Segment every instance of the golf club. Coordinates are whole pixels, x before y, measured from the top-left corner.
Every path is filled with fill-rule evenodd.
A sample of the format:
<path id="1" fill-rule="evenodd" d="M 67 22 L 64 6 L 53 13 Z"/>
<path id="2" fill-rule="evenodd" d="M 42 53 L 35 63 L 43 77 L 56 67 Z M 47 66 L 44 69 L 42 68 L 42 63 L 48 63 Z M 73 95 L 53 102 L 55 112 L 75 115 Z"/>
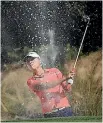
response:
<path id="1" fill-rule="evenodd" d="M 81 48 L 83 44 L 83 43 L 87 30 L 90 20 L 90 18 L 86 15 L 84 16 L 83 17 L 84 21 L 88 23 L 87 24 L 87 25 L 85 29 L 85 31 L 81 42 L 77 56 L 73 67 L 71 71 L 71 72 L 75 72 L 75 69 L 77 62 L 81 49 Z M 69 83 L 73 84 L 73 79 L 71 78 L 66 82 Z M 88 21 L 89 22 L 87 22 L 87 21 Z"/>
<path id="2" fill-rule="evenodd" d="M 85 29 L 85 30 L 73 68 L 75 69 L 77 61 L 80 53 L 80 54 L 81 48 L 83 44 L 84 39 L 87 31 L 87 29 L 90 21 L 90 17 L 88 17 L 87 15 L 84 15 L 83 18 L 85 22 L 87 22 L 87 25 Z M 88 21 L 88 22 L 87 21 Z"/>

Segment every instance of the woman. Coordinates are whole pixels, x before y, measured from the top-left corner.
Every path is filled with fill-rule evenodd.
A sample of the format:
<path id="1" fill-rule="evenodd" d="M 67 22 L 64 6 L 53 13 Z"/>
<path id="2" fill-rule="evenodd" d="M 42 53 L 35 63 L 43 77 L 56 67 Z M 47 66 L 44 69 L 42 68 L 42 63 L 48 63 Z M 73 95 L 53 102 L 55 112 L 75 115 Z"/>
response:
<path id="1" fill-rule="evenodd" d="M 35 52 L 29 52 L 25 58 L 26 62 L 26 63 L 29 69 L 33 72 L 33 76 L 28 79 L 27 84 L 32 91 L 37 94 L 41 102 L 42 112 L 45 118 L 46 117 L 63 117 L 72 116 L 72 112 L 70 104 L 65 94 L 65 92 L 67 92 L 71 90 L 71 86 L 73 83 L 73 81 L 68 81 L 69 79 L 74 77 L 74 71 L 73 71 L 65 78 L 61 72 L 56 68 L 44 69 L 42 68 L 40 56 Z"/>

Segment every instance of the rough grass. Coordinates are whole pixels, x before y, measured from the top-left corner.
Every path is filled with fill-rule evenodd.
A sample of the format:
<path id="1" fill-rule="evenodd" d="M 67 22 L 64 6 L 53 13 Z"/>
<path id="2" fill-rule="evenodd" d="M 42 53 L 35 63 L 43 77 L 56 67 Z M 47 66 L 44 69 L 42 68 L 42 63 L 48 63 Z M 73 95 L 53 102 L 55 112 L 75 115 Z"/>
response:
<path id="1" fill-rule="evenodd" d="M 75 78 L 74 79 L 74 83 L 72 88 L 72 92 L 66 95 L 69 97 L 69 98 L 75 114 L 79 116 L 81 115 L 88 116 L 101 116 L 102 114 L 102 55 L 101 51 L 97 51 L 99 52 L 92 53 L 89 55 L 80 57 L 77 63 L 76 74 Z M 34 117 L 35 113 L 41 113 L 41 106 L 38 97 L 33 94 L 29 89 L 27 86 L 26 82 L 28 78 L 29 77 L 33 74 L 24 67 L 18 68 L 18 70 L 16 66 L 16 69 L 12 69 L 2 74 L 1 91 L 1 120 L 13 120 L 21 116 L 21 119 L 30 118 Z M 74 62 L 70 62 L 67 64 L 65 64 L 66 69 L 69 70 L 70 70 Z"/>
<path id="2" fill-rule="evenodd" d="M 93 116 L 93 115 L 97 116 L 98 115 L 102 115 L 102 53 L 100 52 L 95 52 L 97 53 L 92 53 L 88 56 L 82 58 L 78 61 L 77 68 L 77 74 L 75 78 L 75 82 L 73 86 L 72 95 L 72 105 L 76 113 L 82 114 L 85 115 L 89 115 Z"/>
<path id="3" fill-rule="evenodd" d="M 23 68 L 20 68 L 14 71 L 9 72 L 2 81 L 1 92 L 1 112 L 2 118 L 7 118 L 4 116 L 6 116 L 11 119 L 11 118 L 16 116 L 17 115 L 28 115 L 28 116 L 35 113 L 35 112 L 40 113 L 41 111 L 41 107 L 38 97 L 33 94 L 32 95 L 31 89 L 30 91 L 26 83 L 28 76 L 29 78 L 32 74 L 31 72 L 27 71 Z M 25 113 L 27 114 L 24 114 Z"/>

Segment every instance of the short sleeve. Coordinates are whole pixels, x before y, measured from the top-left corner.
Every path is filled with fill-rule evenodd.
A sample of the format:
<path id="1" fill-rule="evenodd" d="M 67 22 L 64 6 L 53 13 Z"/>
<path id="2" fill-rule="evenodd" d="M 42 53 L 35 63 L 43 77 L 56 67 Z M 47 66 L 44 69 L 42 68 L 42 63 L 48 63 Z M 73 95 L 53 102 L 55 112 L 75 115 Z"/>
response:
<path id="1" fill-rule="evenodd" d="M 64 77 L 62 73 L 59 69 L 55 68 L 53 68 L 53 70 L 59 79 L 62 79 Z"/>
<path id="2" fill-rule="evenodd" d="M 27 84 L 32 91 L 37 91 L 34 89 L 34 85 L 35 86 L 37 82 L 31 78 L 27 80 Z"/>

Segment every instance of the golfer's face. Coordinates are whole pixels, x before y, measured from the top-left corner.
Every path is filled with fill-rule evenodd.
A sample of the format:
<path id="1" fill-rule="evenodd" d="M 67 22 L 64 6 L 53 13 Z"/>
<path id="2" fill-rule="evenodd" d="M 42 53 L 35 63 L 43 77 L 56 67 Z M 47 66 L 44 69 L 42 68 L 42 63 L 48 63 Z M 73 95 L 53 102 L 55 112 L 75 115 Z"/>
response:
<path id="1" fill-rule="evenodd" d="M 40 65 L 40 60 L 38 58 L 34 58 L 33 60 L 27 62 L 27 65 L 29 69 L 33 70 L 37 69 Z"/>

